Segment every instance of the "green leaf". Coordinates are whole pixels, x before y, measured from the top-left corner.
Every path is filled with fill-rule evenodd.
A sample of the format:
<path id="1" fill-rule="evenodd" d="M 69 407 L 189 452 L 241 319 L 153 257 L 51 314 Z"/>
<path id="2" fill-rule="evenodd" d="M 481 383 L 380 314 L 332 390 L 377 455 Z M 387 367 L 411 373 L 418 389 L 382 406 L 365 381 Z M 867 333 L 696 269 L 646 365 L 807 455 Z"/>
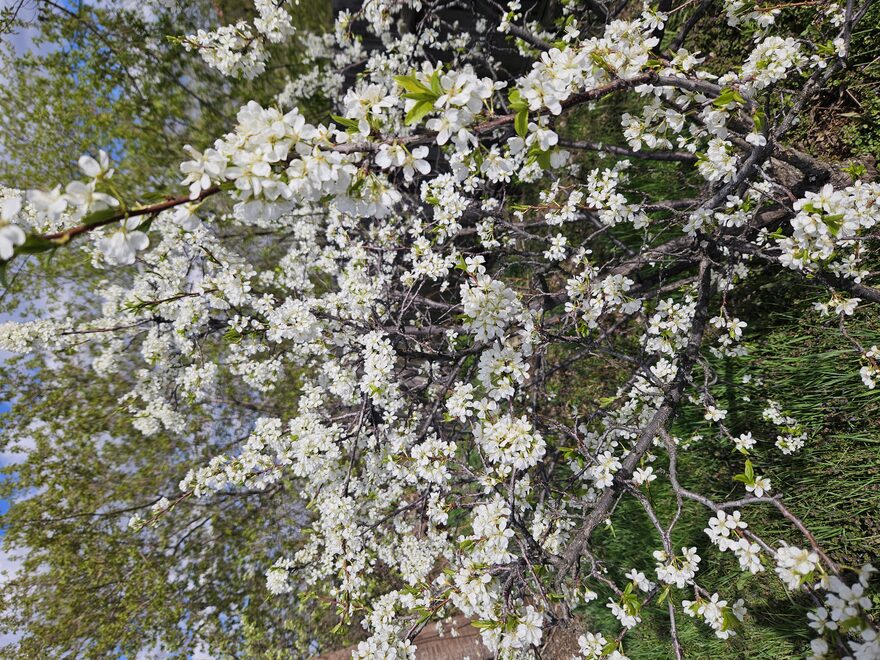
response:
<path id="1" fill-rule="evenodd" d="M 515 88 L 510 91 L 508 98 L 510 102 L 510 106 L 513 111 L 518 113 L 523 110 L 528 110 L 528 103 L 523 99 L 519 90 Z"/>
<path id="2" fill-rule="evenodd" d="M 734 102 L 741 105 L 745 105 L 745 99 L 738 91 L 732 88 L 724 88 L 713 102 L 714 107 L 724 108 L 729 104 Z"/>
<path id="3" fill-rule="evenodd" d="M 413 76 L 395 76 L 394 79 L 398 85 L 409 92 L 415 93 L 424 92 L 428 92 L 432 91 Z"/>
<path id="4" fill-rule="evenodd" d="M 867 174 L 867 169 L 864 164 L 854 162 L 843 168 L 841 171 L 851 176 L 855 180 L 861 178 Z"/>
<path id="5" fill-rule="evenodd" d="M 827 214 L 822 216 L 822 220 L 823 222 L 833 234 L 837 234 L 842 226 L 842 221 L 844 217 L 844 214 Z"/>
<path id="6" fill-rule="evenodd" d="M 437 97 L 434 93 L 429 91 L 423 92 L 408 93 L 403 95 L 404 98 L 419 101 L 428 101 L 432 103 L 436 101 Z"/>
<path id="7" fill-rule="evenodd" d="M 431 89 L 437 97 L 441 96 L 443 93 L 443 89 L 441 83 L 439 70 L 435 70 L 430 79 Z"/>
<path id="8" fill-rule="evenodd" d="M 602 655 L 608 655 L 617 649 L 618 643 L 616 640 L 612 640 L 602 648 Z"/>
<path id="9" fill-rule="evenodd" d="M 418 123 L 422 119 L 430 112 L 432 111 L 434 107 L 433 102 L 427 101 L 420 101 L 406 114 L 405 123 L 409 125 Z"/>
<path id="10" fill-rule="evenodd" d="M 358 129 L 358 122 L 355 120 L 343 117 L 335 114 L 330 114 L 333 121 L 342 126 L 348 128 Z"/>
<path id="11" fill-rule="evenodd" d="M 657 601 L 657 605 L 662 605 L 670 593 L 670 585 L 667 585 L 660 594 Z"/>
<path id="12" fill-rule="evenodd" d="M 745 589 L 747 585 L 752 577 L 753 577 L 751 573 L 747 572 L 742 572 L 736 581 L 736 586 L 738 590 Z"/>
<path id="13" fill-rule="evenodd" d="M 0 283 L 4 288 L 8 288 L 9 285 L 7 277 L 7 270 L 9 261 L 0 261 Z"/>
<path id="14" fill-rule="evenodd" d="M 524 109 L 517 112 L 514 120 L 514 124 L 517 135 L 522 138 L 526 137 L 528 133 L 528 109 Z"/>
<path id="15" fill-rule="evenodd" d="M 733 628 L 738 624 L 738 620 L 735 616 L 730 608 L 726 607 L 722 609 L 722 632 Z"/>
<path id="16" fill-rule="evenodd" d="M 755 474 L 754 470 L 753 465 L 750 460 L 747 459 L 745 463 L 745 476 L 749 479 L 749 483 L 754 483 L 755 478 Z"/>
<path id="17" fill-rule="evenodd" d="M 551 151 L 539 151 L 536 157 L 536 162 L 540 165 L 542 169 L 547 170 L 551 168 Z"/>
<path id="18" fill-rule="evenodd" d="M 761 132 L 766 122 L 766 115 L 762 111 L 758 110 L 753 117 L 753 121 L 757 132 Z"/>
<path id="19" fill-rule="evenodd" d="M 575 447 L 559 447 L 560 452 L 566 460 L 571 460 L 577 455 L 578 449 Z"/>
<path id="20" fill-rule="evenodd" d="M 147 192 L 138 195 L 138 205 L 148 205 L 158 203 L 168 199 L 168 195 L 165 193 L 153 191 L 155 192 Z"/>

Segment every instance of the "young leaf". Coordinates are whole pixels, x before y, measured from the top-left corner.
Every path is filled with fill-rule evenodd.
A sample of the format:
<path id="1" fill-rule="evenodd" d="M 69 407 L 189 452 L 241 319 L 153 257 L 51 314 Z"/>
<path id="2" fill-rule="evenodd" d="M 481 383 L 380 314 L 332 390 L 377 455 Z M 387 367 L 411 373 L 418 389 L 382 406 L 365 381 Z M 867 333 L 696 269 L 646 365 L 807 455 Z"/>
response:
<path id="1" fill-rule="evenodd" d="M 404 98 L 419 101 L 428 101 L 432 103 L 437 99 L 437 95 L 432 92 L 428 91 L 421 91 L 423 92 L 418 92 L 403 94 Z"/>
<path id="2" fill-rule="evenodd" d="M 342 126 L 348 128 L 358 129 L 358 122 L 352 119 L 339 116 L 340 115 L 330 114 L 333 121 Z"/>
<path id="3" fill-rule="evenodd" d="M 443 89 L 441 83 L 439 70 L 435 70 L 431 77 L 430 81 L 431 85 L 431 89 L 437 97 L 441 96 L 443 93 Z"/>
<path id="4" fill-rule="evenodd" d="M 657 605 L 662 605 L 670 593 L 670 585 L 667 585 L 660 594 L 657 601 Z"/>
<path id="5" fill-rule="evenodd" d="M 432 111 L 434 107 L 433 102 L 425 100 L 417 103 L 407 114 L 405 120 L 406 124 L 410 125 L 418 123 L 422 119 L 430 112 Z"/>
<path id="6" fill-rule="evenodd" d="M 408 92 L 415 93 L 430 93 L 430 89 L 424 85 L 413 76 L 395 76 L 394 79 L 397 84 Z"/>
<path id="7" fill-rule="evenodd" d="M 737 90 L 730 88 L 724 88 L 713 102 L 714 107 L 724 108 L 729 104 L 733 102 L 741 105 L 745 105 L 745 99 Z"/>
<path id="8" fill-rule="evenodd" d="M 523 99 L 519 90 L 514 87 L 509 94 L 509 100 L 511 109 L 515 112 L 519 112 L 528 109 L 528 103 Z"/>
<path id="9" fill-rule="evenodd" d="M 522 138 L 526 137 L 528 133 L 528 109 L 524 109 L 517 112 L 514 120 L 514 124 L 517 135 Z"/>

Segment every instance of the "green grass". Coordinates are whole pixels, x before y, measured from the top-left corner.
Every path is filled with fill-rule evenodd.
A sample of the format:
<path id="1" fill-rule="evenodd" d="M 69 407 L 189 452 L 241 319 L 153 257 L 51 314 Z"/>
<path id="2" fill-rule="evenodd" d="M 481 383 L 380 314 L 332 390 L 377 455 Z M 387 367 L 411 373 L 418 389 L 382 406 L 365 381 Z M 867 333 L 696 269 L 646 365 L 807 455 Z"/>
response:
<path id="1" fill-rule="evenodd" d="M 793 299 L 791 292 L 804 284 L 785 274 L 771 278 L 759 277 L 736 295 L 736 314 L 748 321 L 749 355 L 742 358 L 710 361 L 719 378 L 712 391 L 720 405 L 730 408 L 727 420 L 733 433 L 751 431 L 760 441 L 752 456 L 757 468 L 771 478 L 775 493 L 783 493 L 787 506 L 806 523 L 829 554 L 844 565 L 860 564 L 880 555 L 880 390 L 868 390 L 858 377 L 859 357 L 839 331 L 836 320 L 822 320 L 810 307 L 813 297 L 809 293 Z M 803 596 L 789 595 L 770 569 L 757 577 L 742 573 L 733 555 L 711 547 L 703 531 L 710 514 L 700 506 L 689 502 L 672 540 L 676 546 L 696 546 L 702 558 L 699 583 L 732 602 L 742 597 L 750 614 L 736 637 L 726 641 L 717 639 L 706 626 L 679 613 L 680 638 L 689 658 L 790 658 L 803 654 L 811 636 L 805 620 L 809 604 Z M 701 433 L 703 440 L 681 453 L 679 473 L 685 486 L 719 500 L 742 497 L 745 490 L 731 478 L 742 470 L 744 458 L 702 419 L 702 411 L 688 404 L 672 429 L 680 437 Z M 602 527 L 594 535 L 593 547 L 598 557 L 607 557 L 612 576 L 622 581 L 627 569 L 638 568 L 653 577 L 652 551 L 659 548 L 659 540 L 639 504 L 624 497 L 613 518 L 613 531 Z M 625 652 L 635 659 L 669 658 L 668 620 L 665 607 L 653 607 L 643 615 L 644 622 L 625 638 Z M 803 450 L 787 457 L 774 447 L 775 429 L 760 417 L 769 397 L 800 422 L 810 436 Z M 804 545 L 796 531 L 770 507 L 752 507 L 742 512 L 750 527 L 767 539 L 781 538 Z M 619 629 L 605 603 L 610 594 L 597 589 L 601 597 L 581 610 L 582 628 L 609 632 Z M 851 333 L 867 346 L 880 342 L 880 315 L 865 305 L 848 324 Z M 651 499 L 662 521 L 671 518 L 675 502 L 662 477 L 651 487 Z M 746 391 L 740 383 L 735 390 L 752 398 L 748 403 L 731 398 L 732 387 L 747 372 L 754 380 Z M 673 591 L 673 603 L 690 596 L 686 592 Z M 665 469 L 662 453 L 655 466 Z M 584 384 L 582 395 L 591 393 Z"/>

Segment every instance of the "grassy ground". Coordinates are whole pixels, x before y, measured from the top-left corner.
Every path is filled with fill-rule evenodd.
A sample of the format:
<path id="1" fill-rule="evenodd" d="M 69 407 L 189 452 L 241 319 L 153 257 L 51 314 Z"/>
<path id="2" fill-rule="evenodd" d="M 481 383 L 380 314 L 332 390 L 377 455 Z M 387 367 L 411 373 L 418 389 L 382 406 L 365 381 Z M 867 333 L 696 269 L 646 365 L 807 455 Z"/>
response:
<path id="1" fill-rule="evenodd" d="M 880 390 L 866 390 L 858 375 L 859 359 L 833 321 L 821 320 L 810 307 L 811 295 L 792 301 L 793 275 L 758 275 L 744 290 L 737 314 L 750 322 L 750 354 L 743 358 L 713 361 L 719 381 L 712 389 L 716 399 L 730 411 L 728 419 L 733 433 L 751 431 L 760 443 L 751 457 L 759 471 L 770 477 L 776 492 L 784 493 L 787 505 L 804 521 L 835 560 L 852 566 L 880 557 Z M 697 546 L 701 558 L 700 583 L 731 601 L 742 597 L 750 614 L 737 636 L 727 641 L 718 640 L 705 625 L 679 615 L 680 636 L 690 658 L 787 658 L 801 656 L 810 638 L 805 616 L 809 603 L 801 596 L 790 595 L 773 576 L 742 574 L 732 553 L 721 553 L 711 546 L 703 531 L 710 514 L 700 505 L 689 504 L 672 540 L 676 546 Z M 743 458 L 702 419 L 702 411 L 686 407 L 672 431 L 682 439 L 701 433 L 703 439 L 681 454 L 679 470 L 683 485 L 719 500 L 741 497 L 746 493 L 731 477 L 742 470 Z M 612 557 L 621 574 L 634 567 L 653 576 L 652 551 L 660 547 L 655 532 L 639 505 L 624 498 L 614 516 L 612 528 L 598 528 L 593 543 L 597 556 Z M 654 608 L 625 640 L 625 651 L 632 659 L 669 658 L 666 608 Z M 802 424 L 809 437 L 805 447 L 793 456 L 785 456 L 774 447 L 775 429 L 760 418 L 769 397 Z M 783 538 L 804 545 L 790 525 L 769 508 L 749 508 L 743 513 L 751 528 L 768 538 Z M 586 400 L 614 380 L 600 364 L 584 364 L 565 380 Z M 615 631 L 619 626 L 604 605 L 609 594 L 597 589 L 601 597 L 583 609 L 581 629 Z M 850 322 L 855 336 L 868 345 L 880 342 L 880 315 L 867 306 Z M 668 520 L 673 513 L 674 499 L 661 478 L 652 488 L 650 496 L 661 519 Z M 748 402 L 728 400 L 729 382 L 739 382 L 744 374 L 752 375 Z M 684 592 L 673 592 L 674 603 L 689 596 Z M 665 469 L 664 460 L 658 459 L 657 468 Z"/>
<path id="2" fill-rule="evenodd" d="M 811 309 L 811 302 L 828 297 L 793 274 L 765 270 L 734 295 L 735 315 L 748 322 L 749 356 L 712 362 L 719 377 L 712 394 L 730 413 L 728 419 L 734 433 L 750 431 L 761 441 L 752 459 L 797 516 L 801 517 L 834 559 L 849 566 L 880 558 L 880 391 L 866 389 L 859 377 L 860 358 L 840 332 L 836 319 L 822 319 Z M 734 659 L 803 657 L 811 635 L 806 623 L 807 601 L 787 593 L 777 579 L 741 573 L 734 557 L 711 547 L 703 531 L 709 516 L 704 508 L 689 506 L 673 540 L 676 545 L 696 545 L 702 558 L 700 583 L 732 601 L 742 597 L 750 613 L 736 638 L 719 641 L 706 626 L 680 614 L 676 619 L 688 658 Z M 798 144 L 815 155 L 843 164 L 852 160 L 870 161 L 880 150 L 880 6 L 874 6 L 853 37 L 855 57 L 830 94 L 817 103 L 796 133 Z M 709 428 L 699 410 L 685 410 L 673 431 L 682 438 L 698 432 L 705 438 L 682 455 L 679 471 L 686 486 L 721 500 L 746 494 L 732 476 L 742 471 L 743 457 Z M 614 516 L 612 529 L 599 528 L 593 537 L 598 556 L 614 557 L 622 572 L 635 567 L 653 576 L 652 551 L 660 546 L 654 531 L 638 504 L 623 501 Z M 622 145 L 619 126 L 611 118 L 634 109 L 632 99 L 607 99 L 593 110 L 573 113 L 559 129 L 566 138 Z M 695 182 L 689 165 L 632 162 L 630 187 L 656 200 L 688 196 Z M 665 607 L 644 614 L 645 623 L 625 638 L 624 651 L 635 660 L 670 658 L 668 623 Z M 748 34 L 732 38 L 721 16 L 714 18 L 699 32 L 697 45 L 722 70 L 740 63 L 748 47 Z M 759 420 L 768 398 L 779 402 L 784 411 L 797 419 L 808 433 L 807 445 L 794 456 L 785 456 L 773 446 L 776 434 L 772 426 Z M 606 396 L 613 370 L 598 364 L 584 364 L 575 374 L 567 374 L 562 400 Z M 743 513 L 752 529 L 771 538 L 799 539 L 789 524 L 769 509 L 753 508 Z M 875 308 L 864 306 L 847 322 L 851 333 L 865 345 L 880 344 L 880 317 Z M 619 626 L 605 606 L 607 594 L 598 589 L 600 597 L 581 611 L 580 629 L 615 631 Z M 650 495 L 662 519 L 670 517 L 674 502 L 669 490 L 657 485 Z M 734 401 L 730 385 L 751 374 L 750 402 Z M 614 161 L 586 152 L 581 158 L 585 168 L 610 165 Z M 688 594 L 676 593 L 675 603 Z"/>

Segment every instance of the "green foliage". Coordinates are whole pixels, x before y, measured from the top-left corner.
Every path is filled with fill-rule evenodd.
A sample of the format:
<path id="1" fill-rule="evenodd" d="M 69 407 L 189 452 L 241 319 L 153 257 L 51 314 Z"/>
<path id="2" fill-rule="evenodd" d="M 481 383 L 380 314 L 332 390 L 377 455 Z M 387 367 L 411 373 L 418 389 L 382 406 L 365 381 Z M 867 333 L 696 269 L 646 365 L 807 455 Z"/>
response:
<path id="1" fill-rule="evenodd" d="M 844 129 L 842 138 L 854 155 L 872 156 L 876 159 L 880 151 L 880 45 L 880 7 L 875 3 L 869 10 L 865 18 L 853 32 L 852 41 L 852 49 L 857 55 L 855 60 L 851 63 L 849 75 L 844 85 L 843 95 L 854 104 L 843 115 L 852 120 Z"/>
<path id="2" fill-rule="evenodd" d="M 522 138 L 526 138 L 528 131 L 528 103 L 522 98 L 518 89 L 513 89 L 510 93 L 510 108 L 515 114 L 515 119 L 514 124 L 517 135 Z"/>
<path id="3" fill-rule="evenodd" d="M 853 111 L 849 114 L 858 120 L 844 129 L 843 139 L 855 155 L 875 156 L 880 153 L 880 92 L 866 91 L 861 98 L 859 111 Z M 874 89 L 880 90 L 880 79 L 874 85 Z"/>
<path id="4" fill-rule="evenodd" d="M 196 634 L 222 657 L 239 657 L 243 649 L 251 649 L 250 657 L 261 657 L 269 649 L 285 648 L 298 655 L 327 638 L 318 607 L 304 602 L 269 600 L 263 571 L 277 556 L 294 549 L 307 516 L 304 503 L 284 484 L 267 490 L 222 493 L 206 502 L 185 501 L 141 534 L 133 534 L 126 525 L 135 512 L 149 517 L 149 509 L 162 495 L 173 498 L 186 471 L 241 440 L 254 420 L 241 419 L 240 410 L 216 405 L 189 405 L 190 424 L 181 433 L 146 436 L 132 428 L 123 400 L 133 385 L 125 370 L 104 378 L 84 368 L 75 354 L 57 355 L 50 369 L 38 358 L 15 358 L 0 366 L 0 400 L 14 400 L 12 412 L 0 416 L 0 451 L 11 454 L 24 445 L 29 448 L 25 461 L 0 469 L 0 499 L 15 499 L 4 519 L 4 549 L 27 549 L 19 575 L 3 587 L 8 606 L 0 614 L 0 630 L 24 633 L 17 647 L 2 650 L 0 657 L 135 657 L 141 649 L 157 646 L 181 657 L 196 650 Z M 273 411 L 271 401 L 262 401 L 263 410 L 281 415 L 292 402 L 289 390 Z M 244 392 L 228 392 L 228 398 L 247 403 Z M 26 377 L 36 369 L 51 381 Z"/>

